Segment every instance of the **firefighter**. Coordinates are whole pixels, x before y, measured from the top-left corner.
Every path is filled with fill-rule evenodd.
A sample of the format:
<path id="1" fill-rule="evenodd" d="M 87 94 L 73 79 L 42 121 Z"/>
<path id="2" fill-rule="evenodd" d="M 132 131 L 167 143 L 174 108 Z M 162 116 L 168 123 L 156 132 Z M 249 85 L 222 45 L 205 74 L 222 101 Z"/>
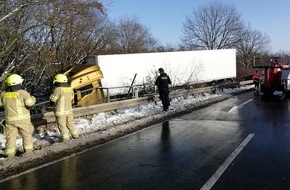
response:
<path id="1" fill-rule="evenodd" d="M 252 79 L 253 77 L 253 81 L 255 88 L 254 94 L 255 93 L 259 93 L 259 89 L 260 75 L 259 71 L 256 71 L 253 75 Z"/>
<path id="2" fill-rule="evenodd" d="M 160 99 L 161 99 L 163 107 L 163 110 L 166 111 L 168 110 L 170 104 L 169 95 L 169 84 L 171 84 L 171 81 L 169 76 L 165 73 L 163 68 L 159 68 L 158 70 L 160 74 L 157 78 L 155 82 L 155 85 L 159 86 L 158 87 Z"/>
<path id="3" fill-rule="evenodd" d="M 16 153 L 16 140 L 18 133 L 22 136 L 23 140 L 24 149 L 26 153 L 31 152 L 34 150 L 33 144 L 33 140 L 32 135 L 34 128 L 31 122 L 30 115 L 30 109 L 36 102 L 35 97 L 31 96 L 27 91 L 22 89 L 23 78 L 17 74 L 11 74 L 6 80 L 7 87 L 5 91 L 1 93 L 0 100 L 0 106 L 4 107 L 5 113 L 5 125 L 4 134 L 7 140 L 6 145 L 5 152 L 8 157 L 14 157 Z"/>
<path id="4" fill-rule="evenodd" d="M 74 98 L 74 94 L 73 90 L 69 85 L 67 76 L 63 74 L 57 74 L 54 79 L 53 83 L 55 87 L 54 91 L 53 92 L 50 97 L 50 101 L 54 106 L 54 111 L 56 118 L 57 124 L 60 131 L 61 132 L 62 140 L 65 141 L 69 140 L 71 136 L 75 139 L 79 137 L 78 131 L 75 129 L 74 122 L 74 117 L 73 112 L 72 105 Z"/>

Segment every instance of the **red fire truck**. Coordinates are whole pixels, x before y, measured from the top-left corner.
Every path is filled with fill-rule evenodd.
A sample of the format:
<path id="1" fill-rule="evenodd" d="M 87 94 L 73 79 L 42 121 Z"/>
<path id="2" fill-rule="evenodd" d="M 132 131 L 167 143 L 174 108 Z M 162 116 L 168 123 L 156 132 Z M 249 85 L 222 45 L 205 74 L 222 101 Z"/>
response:
<path id="1" fill-rule="evenodd" d="M 270 63 L 262 65 L 256 65 L 254 64 L 253 68 L 263 68 L 264 70 L 261 75 L 260 82 L 260 92 L 264 93 L 266 95 L 271 95 L 276 91 L 282 91 L 285 95 L 290 89 L 290 69 L 288 64 L 283 64 L 282 62 L 282 58 L 280 57 L 273 57 L 271 58 L 270 59 Z"/>

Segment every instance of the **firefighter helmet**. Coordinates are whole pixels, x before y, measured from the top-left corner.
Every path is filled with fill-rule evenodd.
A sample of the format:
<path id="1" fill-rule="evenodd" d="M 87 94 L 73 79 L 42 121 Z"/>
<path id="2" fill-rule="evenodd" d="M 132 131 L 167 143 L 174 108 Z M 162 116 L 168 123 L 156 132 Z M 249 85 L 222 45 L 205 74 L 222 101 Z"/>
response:
<path id="1" fill-rule="evenodd" d="M 20 75 L 16 74 L 13 74 L 9 76 L 6 80 L 7 87 L 8 86 L 14 86 L 20 84 L 22 84 L 23 80 L 23 79 Z"/>
<path id="2" fill-rule="evenodd" d="M 66 75 L 62 74 L 57 74 L 54 79 L 53 84 L 57 83 L 61 83 L 68 82 L 68 79 Z"/>

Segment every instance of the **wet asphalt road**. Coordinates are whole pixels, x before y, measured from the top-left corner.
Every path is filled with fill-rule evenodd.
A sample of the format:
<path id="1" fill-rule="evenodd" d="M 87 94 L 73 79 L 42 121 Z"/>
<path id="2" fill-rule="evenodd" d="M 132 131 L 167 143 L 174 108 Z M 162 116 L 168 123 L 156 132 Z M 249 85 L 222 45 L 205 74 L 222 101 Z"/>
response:
<path id="1" fill-rule="evenodd" d="M 52 190 L 61 189 L 130 189 L 134 190 L 165 189 L 212 189 L 229 190 L 238 189 L 276 190 L 290 189 L 290 115 L 289 111 L 290 99 L 279 100 L 279 97 L 265 98 L 261 96 L 255 96 L 252 92 L 243 94 L 225 101 L 174 119 L 147 128 L 64 160 L 15 178 L 0 183 L 0 190 L 19 189 L 23 190 L 46 189 Z"/>

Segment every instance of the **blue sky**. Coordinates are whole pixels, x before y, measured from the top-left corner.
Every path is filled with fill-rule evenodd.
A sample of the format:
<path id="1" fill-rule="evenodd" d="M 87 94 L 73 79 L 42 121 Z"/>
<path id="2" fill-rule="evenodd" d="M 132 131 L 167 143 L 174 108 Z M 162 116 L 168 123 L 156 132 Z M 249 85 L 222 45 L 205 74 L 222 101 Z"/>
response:
<path id="1" fill-rule="evenodd" d="M 187 16 L 191 15 L 193 10 L 194 10 L 201 6 L 206 5 L 213 0 L 111 0 L 111 3 L 105 8 L 108 8 L 108 15 L 111 19 L 116 20 L 123 17 L 128 17 L 130 18 L 137 17 L 140 23 L 149 28 L 153 37 L 158 40 L 162 45 L 170 44 L 174 45 L 180 42 L 180 38 L 182 34 L 182 26 L 185 21 Z M 251 24 L 253 29 L 256 29 L 269 35 L 271 39 L 271 48 L 272 52 L 278 52 L 282 50 L 290 52 L 290 0 L 216 0 L 219 2 L 234 5 L 244 21 Z"/>

